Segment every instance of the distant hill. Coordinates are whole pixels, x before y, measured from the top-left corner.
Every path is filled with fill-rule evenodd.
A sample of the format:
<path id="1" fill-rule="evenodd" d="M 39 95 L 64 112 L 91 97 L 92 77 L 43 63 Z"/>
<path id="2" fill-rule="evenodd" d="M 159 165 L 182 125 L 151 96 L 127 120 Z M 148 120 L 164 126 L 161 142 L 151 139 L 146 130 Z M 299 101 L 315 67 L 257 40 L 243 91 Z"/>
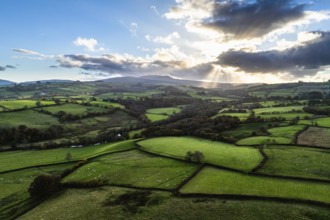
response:
<path id="1" fill-rule="evenodd" d="M 168 76 L 148 75 L 149 76 L 133 77 L 129 76 L 127 77 L 123 77 L 111 78 L 102 80 L 100 81 L 115 83 L 140 83 L 144 84 L 165 85 L 183 85 L 200 87 L 217 88 L 230 89 L 238 86 L 238 84 L 222 83 L 215 83 L 198 81 L 190 80 L 186 80 L 176 79 L 172 77 Z M 250 86 L 253 84 L 246 84 L 246 86 Z"/>
<path id="2" fill-rule="evenodd" d="M 66 80 L 58 79 L 54 79 L 52 80 L 44 80 L 32 81 L 22 82 L 22 84 L 33 84 L 38 82 L 45 83 L 49 82 L 52 83 L 64 83 L 75 82 L 72 80 Z"/>
<path id="3" fill-rule="evenodd" d="M 7 86 L 15 84 L 16 83 L 11 81 L 5 80 L 1 80 L 0 78 L 0 86 Z"/>

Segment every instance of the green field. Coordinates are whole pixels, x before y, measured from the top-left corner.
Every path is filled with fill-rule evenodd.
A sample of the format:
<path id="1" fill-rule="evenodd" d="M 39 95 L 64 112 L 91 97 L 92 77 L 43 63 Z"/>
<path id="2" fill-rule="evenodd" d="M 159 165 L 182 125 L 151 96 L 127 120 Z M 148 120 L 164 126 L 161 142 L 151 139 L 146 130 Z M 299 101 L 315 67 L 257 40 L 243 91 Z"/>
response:
<path id="1" fill-rule="evenodd" d="M 125 107 L 122 105 L 118 103 L 111 102 L 97 101 L 90 101 L 92 102 L 88 102 L 92 105 L 93 105 L 101 107 L 111 107 L 124 109 Z"/>
<path id="2" fill-rule="evenodd" d="M 58 125 L 59 123 L 58 119 L 52 116 L 44 114 L 31 110 L 22 110 L 24 111 L 10 112 L 4 112 L 0 113 L 0 127 L 16 127 L 20 125 L 26 125 L 27 127 L 36 128 L 47 128 L 51 126 L 52 125 Z"/>
<path id="3" fill-rule="evenodd" d="M 170 117 L 167 115 L 152 114 L 146 113 L 148 114 L 145 114 L 148 119 L 152 122 L 164 120 Z"/>
<path id="4" fill-rule="evenodd" d="M 29 186 L 32 182 L 34 178 L 41 174 L 45 173 L 58 174 L 62 173 L 65 169 L 71 168 L 74 164 L 75 163 L 66 163 L 68 164 L 63 164 L 59 165 L 49 166 L 33 168 L 26 169 L 18 171 L 11 172 L 3 174 L 0 174 L 0 189 L 1 187 L 0 196 L 0 200 L 12 194 L 22 191 L 27 191 L 27 190 Z"/>
<path id="5" fill-rule="evenodd" d="M 95 180 L 104 180 L 111 184 L 122 185 L 126 185 L 147 188 L 173 189 L 174 188 L 185 179 L 196 169 L 197 165 L 176 160 L 149 155 L 133 149 L 132 151 L 120 153 L 99 157 L 88 164 L 80 168 L 65 178 L 64 182 L 76 181 L 81 182 Z"/>
<path id="6" fill-rule="evenodd" d="M 303 110 L 303 106 L 287 106 L 285 107 L 275 107 L 263 108 L 253 109 L 253 110 L 256 114 L 257 115 L 262 114 L 266 114 L 275 113 L 273 114 L 280 113 L 287 113 L 293 111 L 301 111 Z"/>
<path id="7" fill-rule="evenodd" d="M 238 117 L 241 121 L 245 121 L 248 117 L 250 114 L 249 112 L 245 113 L 222 113 L 218 114 L 215 116 L 214 117 L 214 118 L 218 116 L 224 115 L 228 115 L 234 117 Z"/>
<path id="8" fill-rule="evenodd" d="M 267 146 L 264 150 L 269 158 L 265 165 L 260 169 L 259 168 L 258 172 L 272 175 L 276 175 L 297 177 L 301 177 L 317 179 L 325 179 L 330 180 L 330 155 L 328 150 L 317 149 L 300 147 L 298 146 Z"/>
<path id="9" fill-rule="evenodd" d="M 123 99 L 132 98 L 134 99 L 142 97 L 149 97 L 155 94 L 159 94 L 161 92 L 159 91 L 147 91 L 142 93 L 124 92 L 116 93 L 110 92 L 112 93 L 107 93 L 99 95 L 97 96 L 100 98 L 110 98 L 114 99 L 123 98 Z"/>
<path id="10" fill-rule="evenodd" d="M 41 103 L 41 107 L 42 106 L 52 105 L 55 104 L 54 101 L 30 100 L 10 100 L 8 101 L 0 101 L 0 106 L 2 106 L 10 110 L 21 109 L 26 108 L 37 107 L 35 103 L 39 101 Z"/>
<path id="11" fill-rule="evenodd" d="M 247 172 L 257 166 L 262 159 L 262 157 L 258 150 L 254 148 L 244 147 L 237 147 L 231 144 L 221 142 L 217 142 L 204 139 L 189 137 L 162 137 L 158 138 L 154 138 L 145 140 L 138 142 L 138 143 L 143 149 L 160 155 L 164 155 L 169 156 L 174 158 L 185 159 L 185 156 L 188 151 L 199 151 L 203 153 L 205 157 L 204 162 L 215 165 L 222 166 Z"/>
<path id="12" fill-rule="evenodd" d="M 84 105 L 68 103 L 68 104 L 61 105 L 49 107 L 42 108 L 54 114 L 55 114 L 60 111 L 65 111 L 63 112 L 69 113 L 75 115 L 80 115 L 91 112 L 103 112 L 107 111 L 103 108 L 92 106 L 84 106 Z"/>
<path id="13" fill-rule="evenodd" d="M 106 144 L 95 146 L 77 148 L 62 148 L 47 150 L 34 150 L 16 151 L 4 152 L 0 153 L 0 162 L 1 160 L 0 168 L 0 172 L 22 168 L 29 166 L 33 166 L 51 164 L 56 163 L 67 162 L 66 157 L 67 153 L 71 153 L 72 157 L 72 161 L 75 161 L 88 158 L 94 157 L 106 153 L 119 151 L 134 148 L 133 139 L 128 141 L 118 142 L 119 143 Z"/>
<path id="14" fill-rule="evenodd" d="M 173 107 L 169 107 L 167 108 L 159 108 L 147 109 L 146 117 L 152 122 L 163 120 L 167 119 L 170 115 L 175 114 L 180 112 L 182 110 L 179 108 Z"/>
<path id="15" fill-rule="evenodd" d="M 159 108 L 147 109 L 147 113 L 154 114 L 166 115 L 170 115 L 175 114 L 180 112 L 182 110 L 179 108 L 173 107 L 170 107 L 166 108 Z"/>
<path id="16" fill-rule="evenodd" d="M 208 194 L 231 195 L 243 195 L 252 196 L 271 197 L 284 198 L 308 200 L 322 202 L 330 204 L 330 188 L 329 184 L 323 183 L 316 183 L 304 181 L 297 181 L 284 179 L 255 176 L 208 167 L 205 167 L 202 171 L 179 191 L 183 193 L 203 193 Z"/>
<path id="17" fill-rule="evenodd" d="M 299 124 L 310 125 L 315 125 L 315 122 L 317 126 L 328 127 L 330 128 L 330 117 L 325 117 L 323 118 L 319 118 L 311 120 L 301 120 L 298 122 Z"/>
<path id="18" fill-rule="evenodd" d="M 310 127 L 308 129 L 300 134 L 298 138 L 297 143 L 298 144 L 313 146 L 317 146 L 328 147 L 330 148 L 330 128 Z"/>
<path id="19" fill-rule="evenodd" d="M 277 114 L 260 114 L 256 116 L 259 116 L 265 119 L 270 119 L 276 117 L 280 117 L 285 119 L 286 120 L 291 120 L 297 117 L 299 117 L 299 119 L 304 119 L 306 117 L 310 118 L 314 115 L 307 113 L 281 113 Z"/>
<path id="20" fill-rule="evenodd" d="M 198 198 L 176 198 L 165 192 L 153 192 L 147 197 L 147 201 L 145 205 L 137 205 L 131 200 L 128 202 L 120 204 L 115 204 L 119 197 L 134 192 L 142 192 L 112 187 L 101 187 L 103 188 L 85 189 L 69 189 L 51 199 L 47 200 L 35 208 L 21 216 L 19 220 L 42 219 L 52 220 L 61 219 L 142 219 L 140 220 L 155 219 L 163 220 L 170 219 L 198 219 L 217 220 L 221 219 L 240 220 L 242 219 L 247 220 L 266 219 L 270 220 L 289 219 L 301 219 L 305 220 L 310 219 L 316 219 L 325 220 L 330 218 L 330 210 L 326 207 L 320 207 L 301 204 L 283 203 L 268 201 L 242 200 L 212 199 Z M 136 208 L 136 212 L 131 213 L 129 210 Z"/>
<path id="21" fill-rule="evenodd" d="M 292 126 L 279 127 L 268 129 L 267 132 L 271 134 L 268 136 L 262 136 L 250 137 L 245 139 L 239 140 L 241 141 L 236 142 L 236 144 L 241 145 L 247 145 L 274 144 L 290 144 L 294 141 L 295 135 L 305 127 L 304 125 L 294 125 Z"/>

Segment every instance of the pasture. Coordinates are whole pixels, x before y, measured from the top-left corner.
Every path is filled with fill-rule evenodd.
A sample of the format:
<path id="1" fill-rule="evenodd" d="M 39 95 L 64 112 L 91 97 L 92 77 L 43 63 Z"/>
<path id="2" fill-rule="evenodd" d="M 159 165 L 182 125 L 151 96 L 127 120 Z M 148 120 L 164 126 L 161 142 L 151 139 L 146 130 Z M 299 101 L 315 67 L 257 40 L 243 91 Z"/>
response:
<path id="1" fill-rule="evenodd" d="M 147 113 L 145 114 L 148 119 L 152 122 L 154 122 L 164 120 L 170 117 L 168 115 L 152 114 Z"/>
<path id="2" fill-rule="evenodd" d="M 293 112 L 297 111 L 301 111 L 303 110 L 303 106 L 287 106 L 283 107 L 275 107 L 261 108 L 253 109 L 253 111 L 257 114 L 255 115 L 264 114 L 277 114 Z"/>
<path id="3" fill-rule="evenodd" d="M 307 178 L 318 179 L 323 179 L 330 180 L 330 154 L 327 150 L 308 148 L 297 146 L 267 146 L 264 150 L 268 157 L 269 158 L 263 167 L 256 172 L 272 175 L 286 176 Z"/>
<path id="4" fill-rule="evenodd" d="M 20 125 L 26 125 L 27 127 L 34 128 L 47 128 L 51 126 L 52 125 L 58 125 L 59 123 L 58 119 L 52 116 L 41 113 L 31 110 L 22 110 L 24 111 L 8 112 L 4 112 L 0 113 L 0 127 L 16 127 Z"/>
<path id="5" fill-rule="evenodd" d="M 111 102 L 97 101 L 90 101 L 92 102 L 88 102 L 92 105 L 99 107 L 111 107 L 123 109 L 125 108 L 124 106 L 118 103 Z"/>
<path id="6" fill-rule="evenodd" d="M 146 117 L 152 122 L 163 120 L 167 119 L 169 116 L 180 112 L 182 110 L 179 108 L 173 107 L 170 107 L 166 108 L 159 108 L 147 109 Z"/>
<path id="7" fill-rule="evenodd" d="M 1 163 L 0 166 L 0 172 L 13 170 L 31 166 L 49 165 L 56 163 L 61 163 L 86 159 L 101 155 L 107 153 L 130 149 L 135 147 L 132 139 L 128 141 L 118 142 L 119 143 L 104 144 L 96 146 L 85 147 L 65 148 L 61 148 L 46 150 L 32 150 L 20 151 L 0 152 L 0 159 Z M 69 152 L 71 155 L 71 160 L 67 160 L 66 157 Z"/>
<path id="8" fill-rule="evenodd" d="M 50 101 L 36 100 L 9 100 L 7 101 L 0 101 L 0 106 L 2 106 L 7 109 L 10 110 L 22 109 L 27 108 L 37 107 L 36 103 L 39 102 L 40 102 L 40 105 L 43 106 L 51 105 L 55 104 L 54 101 Z"/>
<path id="9" fill-rule="evenodd" d="M 276 178 L 265 177 L 248 175 L 210 167 L 206 167 L 195 177 L 184 186 L 179 192 L 186 194 L 193 193 L 216 194 L 221 195 L 238 195 L 251 196 L 270 197 L 285 198 L 305 200 L 322 202 L 325 203 L 330 204 L 330 188 L 329 184 L 304 181 L 298 181 Z"/>
<path id="10" fill-rule="evenodd" d="M 306 131 L 302 132 L 298 137 L 297 142 L 297 144 L 313 146 L 319 146 L 326 147 L 330 148 L 330 128 L 313 127 L 309 127 Z"/>
<path id="11" fill-rule="evenodd" d="M 78 104 L 67 103 L 62 105 L 47 107 L 43 108 L 43 109 L 52 113 L 53 114 L 55 114 L 61 111 L 75 115 L 82 115 L 91 112 L 103 112 L 107 111 L 103 108 L 92 106 L 86 106 Z"/>
<path id="12" fill-rule="evenodd" d="M 88 164 L 80 168 L 65 178 L 63 183 L 73 181 L 81 182 L 95 180 L 105 180 L 109 184 L 133 186 L 147 188 L 151 188 L 172 189 L 174 188 L 185 179 L 197 168 L 196 164 L 187 163 L 171 159 L 159 157 L 140 152 L 136 150 L 113 154 L 100 157 L 93 160 Z"/>
<path id="13" fill-rule="evenodd" d="M 146 204 L 139 205 L 133 200 L 123 203 L 114 203 L 124 196 L 129 195 L 129 193 L 142 193 L 145 191 L 136 191 L 115 187 L 100 187 L 102 188 L 84 189 L 69 189 L 51 199 L 47 200 L 19 218 L 20 220 L 41 219 L 55 220 L 60 219 L 128 219 L 133 215 L 133 219 L 178 219 L 178 215 L 183 217 L 180 219 L 205 219 L 212 220 L 225 219 L 240 220 L 243 216 L 245 220 L 268 219 L 268 220 L 289 219 L 312 219 L 327 219 L 330 215 L 330 210 L 326 207 L 311 206 L 302 204 L 282 203 L 270 201 L 243 200 L 214 199 L 210 198 L 206 199 L 197 197 L 193 198 L 177 198 L 170 195 L 170 193 L 153 191 L 146 199 Z M 133 213 L 129 212 L 133 208 L 137 210 Z"/>
<path id="14" fill-rule="evenodd" d="M 204 158 L 203 162 L 219 166 L 240 170 L 246 172 L 250 171 L 259 164 L 262 159 L 262 157 L 258 150 L 258 149 L 247 147 L 237 147 L 231 144 L 220 142 L 212 141 L 205 139 L 189 137 L 161 137 L 157 138 L 153 138 L 145 140 L 138 142 L 142 149 L 149 151 L 156 154 L 163 155 L 175 158 L 184 159 L 188 151 L 198 151 L 202 152 L 205 158 Z"/>

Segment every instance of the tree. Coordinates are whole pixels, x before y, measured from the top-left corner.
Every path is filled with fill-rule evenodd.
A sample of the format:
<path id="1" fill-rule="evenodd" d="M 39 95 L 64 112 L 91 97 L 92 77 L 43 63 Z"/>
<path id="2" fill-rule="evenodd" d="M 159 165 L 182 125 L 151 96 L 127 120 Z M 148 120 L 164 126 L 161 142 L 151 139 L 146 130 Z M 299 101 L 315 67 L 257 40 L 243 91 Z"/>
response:
<path id="1" fill-rule="evenodd" d="M 34 104 L 38 107 L 41 107 L 42 105 L 43 104 L 39 101 L 38 101 Z"/>
<path id="2" fill-rule="evenodd" d="M 188 151 L 186 154 L 185 158 L 189 161 L 194 162 L 201 163 L 203 161 L 204 157 L 203 153 L 199 151 L 196 151 L 192 153 L 191 151 Z"/>
<path id="3" fill-rule="evenodd" d="M 59 190 L 61 185 L 60 182 L 60 176 L 58 176 L 47 174 L 43 174 L 41 175 L 36 177 L 29 187 L 28 192 L 29 192 L 31 197 L 37 198 L 41 198 L 45 196 L 50 195 L 55 192 Z"/>

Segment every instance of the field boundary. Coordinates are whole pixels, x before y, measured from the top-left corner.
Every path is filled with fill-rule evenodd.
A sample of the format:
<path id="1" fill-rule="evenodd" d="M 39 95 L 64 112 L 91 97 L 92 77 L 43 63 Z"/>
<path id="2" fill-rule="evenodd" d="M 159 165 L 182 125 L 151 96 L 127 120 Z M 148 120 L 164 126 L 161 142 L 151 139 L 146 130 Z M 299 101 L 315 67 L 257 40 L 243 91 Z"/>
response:
<path id="1" fill-rule="evenodd" d="M 132 149 L 119 150 L 121 151 L 108 152 L 103 154 L 80 159 L 68 161 L 55 163 L 49 164 L 44 164 L 29 166 L 21 168 L 14 169 L 5 171 L 1 171 L 0 174 L 3 174 L 12 172 L 19 171 L 27 169 L 43 167 L 52 166 L 60 165 L 64 164 L 75 163 L 85 159 L 89 162 L 90 162 L 90 160 L 103 156 L 110 154 L 120 153 L 123 152 L 130 151 L 135 149 L 137 148 L 130 148 Z"/>
<path id="2" fill-rule="evenodd" d="M 302 204 L 315 205 L 330 208 L 330 203 L 322 202 L 318 201 L 301 199 L 287 198 L 278 197 L 262 196 L 249 195 L 231 194 L 216 194 L 196 193 L 182 193 L 180 191 L 177 197 L 186 198 L 202 197 L 203 198 L 218 198 L 222 199 L 241 200 L 254 200 L 267 201 L 271 201 L 289 203 L 297 203 Z"/>
<path id="3" fill-rule="evenodd" d="M 197 167 L 197 168 L 190 176 L 186 178 L 180 183 L 178 185 L 173 191 L 174 195 L 175 194 L 179 193 L 179 190 L 191 180 L 200 173 L 200 172 L 205 166 L 204 162 L 202 165 L 201 163 L 199 167 Z"/>
<path id="4" fill-rule="evenodd" d="M 260 162 L 256 167 L 252 169 L 250 173 L 255 173 L 257 170 L 262 168 L 267 162 L 269 158 L 267 154 L 264 152 L 263 147 L 264 146 L 260 145 L 259 144 L 258 149 L 263 158 Z"/>
<path id="5" fill-rule="evenodd" d="M 310 126 L 308 125 L 306 125 L 302 130 L 297 132 L 295 135 L 292 143 L 294 144 L 298 144 L 298 140 L 299 136 L 300 135 L 304 132 L 308 130 Z"/>

